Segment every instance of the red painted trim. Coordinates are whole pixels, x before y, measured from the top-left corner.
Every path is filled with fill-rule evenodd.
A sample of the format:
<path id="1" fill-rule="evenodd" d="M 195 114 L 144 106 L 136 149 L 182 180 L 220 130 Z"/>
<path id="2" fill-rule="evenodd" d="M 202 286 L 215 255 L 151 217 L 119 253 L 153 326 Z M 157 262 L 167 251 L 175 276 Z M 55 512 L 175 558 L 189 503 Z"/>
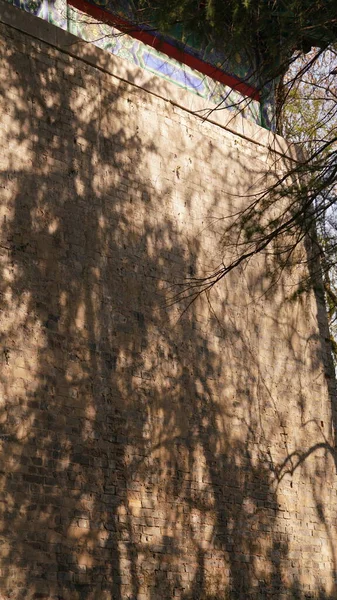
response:
<path id="1" fill-rule="evenodd" d="M 84 0 L 68 0 L 68 4 L 89 15 L 99 21 L 108 24 L 133 37 L 174 59 L 206 75 L 219 82 L 228 86 L 246 96 L 256 100 L 260 101 L 260 94 L 257 89 L 243 82 L 237 78 L 224 72 L 208 63 L 194 56 L 159 38 L 148 30 L 142 29 L 128 21 Z"/>

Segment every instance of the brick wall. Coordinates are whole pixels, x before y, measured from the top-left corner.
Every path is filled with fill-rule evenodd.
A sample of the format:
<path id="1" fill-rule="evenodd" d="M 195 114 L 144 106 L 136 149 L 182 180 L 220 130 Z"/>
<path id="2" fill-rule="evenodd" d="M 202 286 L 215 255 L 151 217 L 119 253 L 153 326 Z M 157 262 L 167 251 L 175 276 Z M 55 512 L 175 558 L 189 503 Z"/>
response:
<path id="1" fill-rule="evenodd" d="M 219 284 L 208 299 L 201 298 L 185 312 L 172 299 L 171 284 L 213 268 L 220 259 L 221 217 L 237 207 L 237 195 L 274 163 L 265 131 L 237 120 L 221 125 L 229 116 L 212 115 L 206 122 L 178 103 L 165 100 L 164 83 L 153 78 L 140 85 L 141 71 L 92 47 L 77 44 L 73 37 L 1 3 L 0 20 L 0 137 L 1 238 L 0 242 L 1 394 L 0 598 L 18 600 L 235 600 L 336 599 L 336 476 L 334 438 L 336 407 L 333 399 L 324 309 L 312 292 L 289 301 L 298 273 L 286 274 L 270 289 L 263 257 Z"/>

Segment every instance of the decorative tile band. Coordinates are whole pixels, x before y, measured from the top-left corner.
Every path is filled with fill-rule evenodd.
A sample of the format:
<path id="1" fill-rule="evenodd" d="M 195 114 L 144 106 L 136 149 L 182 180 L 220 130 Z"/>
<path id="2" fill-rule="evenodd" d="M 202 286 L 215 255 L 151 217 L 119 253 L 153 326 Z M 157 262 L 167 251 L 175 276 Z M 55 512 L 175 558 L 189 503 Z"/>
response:
<path id="1" fill-rule="evenodd" d="M 129 61 L 173 83 L 210 101 L 210 109 L 214 110 L 217 106 L 236 112 L 240 110 L 244 117 L 269 129 L 272 129 L 273 113 L 273 95 L 271 89 L 264 93 L 261 102 L 257 99 L 257 94 L 252 86 L 243 82 L 249 80 L 249 68 L 242 55 L 236 55 L 235 65 L 226 65 L 226 71 L 203 62 L 204 72 L 191 66 L 200 65 L 201 61 L 192 45 L 187 47 L 188 52 L 183 52 L 166 40 L 159 39 L 152 34 L 152 39 L 158 42 L 146 43 L 138 39 L 135 30 L 131 35 L 122 32 L 111 24 L 114 20 L 108 6 L 109 0 L 102 0 L 104 7 L 98 5 L 99 0 L 89 2 L 82 0 L 49 0 L 7 0 L 12 4 L 53 24 L 113 54 Z M 219 55 L 211 58 L 220 65 L 225 64 Z M 160 45 L 169 51 L 166 53 L 159 50 Z M 119 16 L 125 17 L 125 11 L 119 11 Z M 175 59 L 183 54 L 183 60 Z M 173 56 L 168 56 L 171 47 Z M 235 84 L 237 89 L 232 89 Z M 217 73 L 217 78 L 213 76 Z M 241 80 L 236 75 L 240 75 Z"/>

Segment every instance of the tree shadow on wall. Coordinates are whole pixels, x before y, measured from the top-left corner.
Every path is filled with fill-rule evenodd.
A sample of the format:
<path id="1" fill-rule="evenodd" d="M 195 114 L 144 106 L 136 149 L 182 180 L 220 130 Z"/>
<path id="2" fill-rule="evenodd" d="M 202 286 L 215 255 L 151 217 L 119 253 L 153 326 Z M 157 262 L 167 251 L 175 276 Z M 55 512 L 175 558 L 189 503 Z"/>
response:
<path id="1" fill-rule="evenodd" d="M 260 291 L 263 263 L 250 272 L 234 273 L 212 298 L 212 308 L 202 298 L 179 320 L 180 306 L 167 307 L 164 280 L 175 281 L 198 271 L 214 248 L 214 234 L 205 224 L 208 212 L 223 209 L 226 182 L 238 185 L 247 161 L 228 144 L 222 147 L 224 133 L 149 94 L 8 27 L 3 29 L 2 59 L 6 77 L 1 80 L 2 136 L 1 180 L 2 200 L 1 285 L 3 399 L 0 416 L 2 430 L 1 569 L 3 598 L 20 599 L 193 600 L 304 597 L 301 557 L 296 557 L 286 520 L 295 517 L 281 502 L 279 494 L 291 494 L 293 473 L 288 473 L 295 441 L 287 442 L 294 411 L 305 419 L 307 398 L 298 409 L 295 391 L 302 387 L 302 368 L 317 376 L 319 350 L 314 346 L 305 365 L 301 351 L 306 340 L 298 338 L 294 313 L 287 330 L 280 296 L 255 304 L 245 299 Z M 316 504 L 307 508 L 318 529 L 327 522 L 325 494 L 332 467 L 327 461 L 325 471 L 304 473 L 306 486 L 315 484 Z M 290 396 L 287 361 L 277 359 L 278 340 L 286 346 L 290 361 L 296 365 Z M 311 598 L 333 599 L 323 580 L 319 580 Z M 326 555 L 326 568 L 331 572 L 333 545 Z M 203 175 L 205 159 L 209 158 L 209 174 Z M 315 430 L 307 438 L 314 448 Z M 266 326 L 261 346 L 261 321 Z M 232 161 L 238 170 L 233 182 Z M 289 403 L 278 404 L 284 393 Z"/>

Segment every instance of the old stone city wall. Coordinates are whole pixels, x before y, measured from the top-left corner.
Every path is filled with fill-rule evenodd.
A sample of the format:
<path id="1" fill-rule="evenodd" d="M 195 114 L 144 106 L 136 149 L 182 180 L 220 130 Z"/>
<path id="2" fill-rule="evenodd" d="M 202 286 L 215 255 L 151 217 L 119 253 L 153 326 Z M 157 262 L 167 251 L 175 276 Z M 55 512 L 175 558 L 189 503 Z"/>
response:
<path id="1" fill-rule="evenodd" d="M 46 23 L 1 2 L 0 11 L 0 111 L 1 268 L 0 289 L 1 325 L 1 393 L 0 598 L 8 600 L 241 600 L 336 599 L 336 481 L 334 435 L 336 408 L 333 400 L 323 307 L 311 291 L 289 303 L 290 274 L 282 276 L 275 289 L 267 293 L 263 258 L 218 284 L 209 301 L 202 297 L 181 316 L 181 306 L 169 303 L 170 284 L 212 268 L 219 258 L 217 219 L 236 206 L 234 196 L 288 151 L 285 142 L 275 137 L 275 152 L 269 151 L 269 134 L 261 128 L 218 111 L 205 121 L 198 116 L 201 101 Z"/>

